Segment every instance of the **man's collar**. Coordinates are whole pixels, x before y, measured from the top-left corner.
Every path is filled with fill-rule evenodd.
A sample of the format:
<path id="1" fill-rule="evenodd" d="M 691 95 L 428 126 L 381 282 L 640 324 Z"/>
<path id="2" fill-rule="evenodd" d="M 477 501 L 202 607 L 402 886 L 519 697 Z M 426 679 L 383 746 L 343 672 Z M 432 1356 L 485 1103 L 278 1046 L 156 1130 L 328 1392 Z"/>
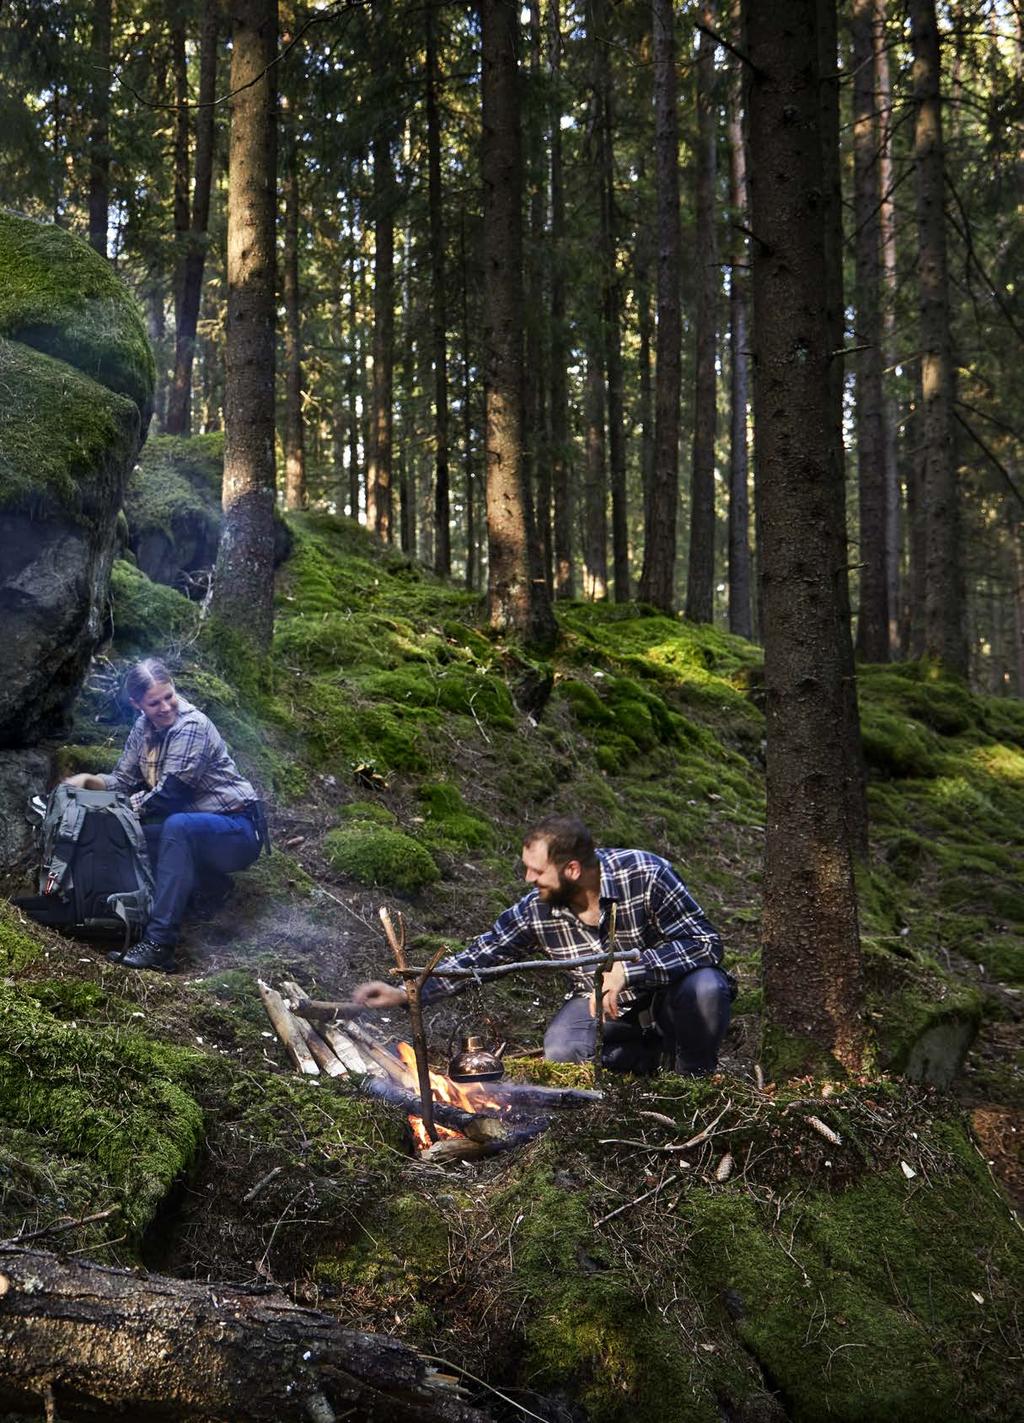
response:
<path id="1" fill-rule="evenodd" d="M 601 869 L 601 875 L 599 897 L 601 903 L 617 901 L 620 897 L 616 891 L 615 883 L 602 851 L 598 849 L 597 853 Z"/>

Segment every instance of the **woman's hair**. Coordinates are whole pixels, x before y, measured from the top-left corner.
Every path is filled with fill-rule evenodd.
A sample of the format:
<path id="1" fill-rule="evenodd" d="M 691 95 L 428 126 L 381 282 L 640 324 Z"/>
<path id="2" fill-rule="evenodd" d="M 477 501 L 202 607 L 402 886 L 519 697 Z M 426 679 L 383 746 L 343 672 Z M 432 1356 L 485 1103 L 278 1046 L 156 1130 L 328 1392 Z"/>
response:
<path id="1" fill-rule="evenodd" d="M 130 702 L 138 704 L 151 687 L 159 683 L 173 683 L 173 677 L 163 662 L 156 658 L 148 658 L 134 664 L 128 671 L 124 680 L 124 693 Z"/>

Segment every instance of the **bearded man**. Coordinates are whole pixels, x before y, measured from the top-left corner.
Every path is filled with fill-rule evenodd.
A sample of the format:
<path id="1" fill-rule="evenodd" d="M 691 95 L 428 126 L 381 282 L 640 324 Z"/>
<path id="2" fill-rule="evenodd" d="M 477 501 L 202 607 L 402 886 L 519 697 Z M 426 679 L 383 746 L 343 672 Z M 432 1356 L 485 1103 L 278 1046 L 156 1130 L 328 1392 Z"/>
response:
<path id="1" fill-rule="evenodd" d="M 596 849 L 590 830 L 577 817 L 552 816 L 531 827 L 523 840 L 522 861 L 529 892 L 499 917 L 493 927 L 439 965 L 422 990 L 424 1002 L 460 991 L 467 979 L 445 979 L 446 972 L 472 970 L 544 954 L 556 961 L 607 952 L 613 923 L 615 951 L 638 950 L 636 962 L 615 962 L 603 978 L 603 1065 L 616 1072 L 651 1073 L 665 1056 L 679 1074 L 697 1076 L 715 1071 L 720 1044 L 728 1027 L 735 981 L 721 969 L 722 944 L 697 902 L 666 859 L 636 849 Z M 596 1025 L 592 969 L 569 970 L 573 987 L 545 1031 L 544 1050 L 546 1060 L 568 1062 L 588 1061 L 595 1051 Z M 395 1008 L 406 1004 L 405 988 L 371 980 L 356 987 L 353 1001 L 370 1008 Z"/>

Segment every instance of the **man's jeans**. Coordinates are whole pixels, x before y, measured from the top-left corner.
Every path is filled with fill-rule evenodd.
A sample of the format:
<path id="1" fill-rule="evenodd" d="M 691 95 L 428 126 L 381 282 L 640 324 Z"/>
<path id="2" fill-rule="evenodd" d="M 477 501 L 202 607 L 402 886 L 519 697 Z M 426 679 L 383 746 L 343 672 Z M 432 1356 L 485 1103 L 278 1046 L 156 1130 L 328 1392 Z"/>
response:
<path id="1" fill-rule="evenodd" d="M 232 815 L 204 812 L 174 813 L 161 822 L 142 823 L 155 876 L 155 891 L 153 909 L 144 936 L 154 943 L 173 947 L 177 942 L 181 923 L 193 888 L 206 877 L 218 877 L 246 868 L 258 858 L 260 846 L 252 820 L 245 814 Z"/>
<path id="2" fill-rule="evenodd" d="M 664 1053 L 681 1075 L 704 1075 L 715 1071 L 719 1048 L 730 1023 L 732 990 L 726 974 L 716 967 L 697 968 L 624 1011 L 618 1020 L 605 1020 L 602 1065 L 613 1071 L 649 1074 L 656 1069 Z M 589 1013 L 589 999 L 578 995 L 567 1001 L 548 1025 L 544 1041 L 545 1058 L 550 1061 L 579 1062 L 593 1059 L 596 1025 Z M 656 1025 L 645 1028 L 640 1021 L 640 1013 L 647 1007 Z"/>

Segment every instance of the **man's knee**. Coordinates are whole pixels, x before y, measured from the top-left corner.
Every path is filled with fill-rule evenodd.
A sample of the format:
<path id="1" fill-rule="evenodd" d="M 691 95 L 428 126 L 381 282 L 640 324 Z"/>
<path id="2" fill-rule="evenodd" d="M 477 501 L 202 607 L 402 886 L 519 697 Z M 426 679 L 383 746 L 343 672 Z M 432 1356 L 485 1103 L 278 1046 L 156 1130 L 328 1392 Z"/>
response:
<path id="1" fill-rule="evenodd" d="M 578 1012 L 574 1001 L 563 1008 L 548 1025 L 544 1038 L 544 1060 L 555 1062 L 580 1062 L 588 1060 L 593 1055 L 595 1030 L 588 1012 L 585 1018 Z"/>

